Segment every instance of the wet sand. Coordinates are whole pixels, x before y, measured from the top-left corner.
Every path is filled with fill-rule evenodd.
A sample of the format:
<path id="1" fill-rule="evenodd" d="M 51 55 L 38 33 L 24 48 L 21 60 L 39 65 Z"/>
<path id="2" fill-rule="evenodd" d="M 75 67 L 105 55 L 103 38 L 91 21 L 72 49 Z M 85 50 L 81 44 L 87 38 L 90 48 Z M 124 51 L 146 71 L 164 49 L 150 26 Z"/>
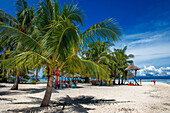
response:
<path id="1" fill-rule="evenodd" d="M 119 113 L 170 113 L 170 85 L 165 83 L 157 83 L 154 85 L 150 82 L 143 82 L 141 86 L 129 86 L 125 85 L 105 86 L 93 86 L 90 84 L 78 84 L 79 88 L 74 88 L 60 89 L 58 90 L 54 89 L 51 99 L 51 103 L 49 107 L 39 108 L 40 104 L 44 95 L 45 91 L 46 84 L 36 84 L 38 85 L 30 84 L 19 84 L 19 90 L 10 90 L 13 84 L 0 83 L 0 112 L 7 112 L 5 113 L 14 112 L 38 112 L 42 113 L 46 112 L 50 113 L 51 112 L 61 112 L 68 113 L 73 112 L 78 113 L 82 112 L 87 113 L 87 112 L 92 113 L 114 113 L 112 112 Z"/>

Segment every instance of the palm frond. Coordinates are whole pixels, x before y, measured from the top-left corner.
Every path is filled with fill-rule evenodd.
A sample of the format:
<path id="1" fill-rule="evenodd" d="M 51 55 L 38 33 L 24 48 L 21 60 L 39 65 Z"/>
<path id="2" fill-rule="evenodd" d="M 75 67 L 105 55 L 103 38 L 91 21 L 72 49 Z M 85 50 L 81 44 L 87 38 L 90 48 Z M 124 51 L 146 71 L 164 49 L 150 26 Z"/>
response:
<path id="1" fill-rule="evenodd" d="M 74 22 L 81 23 L 82 27 L 83 25 L 84 15 L 77 5 L 78 4 L 74 4 L 73 2 L 69 5 L 66 4 L 65 3 L 64 8 L 62 12 L 62 17 L 65 18 L 65 19 L 70 21 L 74 23 Z"/>
<path id="2" fill-rule="evenodd" d="M 28 7 L 27 2 L 24 0 L 17 0 L 16 4 L 16 8 L 17 12 L 16 17 L 17 15 L 18 19 L 22 11 Z"/>
<path id="3" fill-rule="evenodd" d="M 34 39 L 28 35 L 13 27 L 11 27 L 7 25 L 2 22 L 0 22 L 0 35 L 1 37 L 5 37 L 6 39 L 7 40 L 16 42 L 14 43 L 18 43 L 20 42 L 24 47 L 25 45 L 26 50 L 35 50 L 37 48 L 41 49 L 41 45 Z"/>
<path id="4" fill-rule="evenodd" d="M 109 78 L 109 68 L 105 65 L 100 64 L 96 64 L 95 62 L 88 60 L 82 60 L 86 68 L 86 70 L 84 70 L 84 73 L 87 74 L 88 72 L 88 74 L 96 76 L 97 79 L 97 76 L 101 76 L 99 77 L 106 80 Z"/>
<path id="5" fill-rule="evenodd" d="M 13 27 L 17 27 L 19 22 L 12 16 L 9 14 L 0 9 L 0 22 L 2 22 L 8 25 Z"/>
<path id="6" fill-rule="evenodd" d="M 99 23 L 95 24 L 89 28 L 83 33 L 81 34 L 81 38 L 82 37 L 84 41 L 88 42 L 91 41 L 95 41 L 99 39 L 104 39 L 106 41 L 115 41 L 115 42 L 119 39 L 120 39 L 121 34 L 121 30 L 112 19 L 108 19 L 108 20 L 103 21 Z"/>

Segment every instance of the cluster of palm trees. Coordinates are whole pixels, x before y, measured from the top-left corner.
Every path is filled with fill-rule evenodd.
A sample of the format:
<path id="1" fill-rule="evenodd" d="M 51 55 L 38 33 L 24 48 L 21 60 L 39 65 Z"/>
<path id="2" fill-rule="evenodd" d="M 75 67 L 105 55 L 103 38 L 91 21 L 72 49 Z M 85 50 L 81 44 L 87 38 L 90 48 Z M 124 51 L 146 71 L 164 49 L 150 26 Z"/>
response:
<path id="1" fill-rule="evenodd" d="M 130 54 L 129 55 L 125 54 L 127 47 L 126 45 L 123 49 L 117 49 L 111 50 L 111 48 L 109 48 L 115 44 L 108 42 L 102 42 L 99 40 L 100 41 L 93 42 L 88 44 L 86 50 L 82 51 L 81 52 L 81 58 L 83 59 L 90 60 L 94 62 L 106 71 L 108 74 L 104 76 L 100 76 L 100 74 L 99 74 L 96 76 L 94 76 L 90 75 L 90 77 L 99 79 L 98 80 L 104 80 L 108 81 L 108 80 L 112 81 L 113 79 L 113 84 L 116 84 L 115 82 L 115 81 L 118 77 L 118 82 L 117 84 L 122 84 L 126 81 L 127 75 L 125 69 L 128 65 L 129 64 L 133 63 L 133 61 L 129 59 L 134 57 L 134 55 Z M 121 77 L 121 81 L 120 83 L 120 79 Z"/>
<path id="2" fill-rule="evenodd" d="M 0 48 L 1 52 L 0 63 L 1 70 L 0 71 L 4 75 L 16 75 L 15 85 L 11 89 L 18 89 L 19 76 L 23 76 L 28 74 L 30 70 L 39 70 L 44 66 L 47 73 L 48 80 L 45 94 L 41 104 L 42 107 L 49 105 L 52 92 L 53 83 L 55 71 L 59 71 L 65 73 L 78 73 L 83 75 L 99 76 L 106 80 L 111 75 L 116 74 L 116 77 L 121 77 L 122 74 L 125 79 L 124 71 L 119 70 L 123 70 L 129 61 L 127 59 L 131 56 L 128 56 L 124 53 L 126 48 L 122 50 L 116 49 L 114 53 L 107 48 L 112 45 L 114 45 L 110 42 L 117 41 L 121 36 L 121 29 L 117 25 L 112 19 L 108 19 L 93 25 L 83 32 L 80 31 L 79 26 L 84 26 L 84 15 L 82 11 L 78 6 L 79 5 L 73 3 L 69 4 L 65 4 L 64 7 L 60 7 L 59 3 L 52 0 L 44 0 L 38 4 L 38 8 L 28 7 L 26 0 L 17 0 L 16 4 L 17 10 L 16 18 L 1 10 L 0 11 L 0 41 L 1 43 Z M 100 43 L 97 48 L 96 44 L 95 46 L 96 41 Z M 99 42 L 98 39 L 104 40 L 104 42 Z"/>

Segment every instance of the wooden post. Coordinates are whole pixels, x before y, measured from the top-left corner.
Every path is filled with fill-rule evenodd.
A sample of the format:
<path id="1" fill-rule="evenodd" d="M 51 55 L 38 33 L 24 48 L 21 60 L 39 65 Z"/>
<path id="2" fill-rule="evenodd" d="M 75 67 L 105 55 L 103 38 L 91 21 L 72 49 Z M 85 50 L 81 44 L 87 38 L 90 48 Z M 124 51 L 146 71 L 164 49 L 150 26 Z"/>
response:
<path id="1" fill-rule="evenodd" d="M 136 71 L 135 69 L 135 81 L 136 79 L 137 69 Z M 136 86 L 136 83 L 135 84 Z"/>

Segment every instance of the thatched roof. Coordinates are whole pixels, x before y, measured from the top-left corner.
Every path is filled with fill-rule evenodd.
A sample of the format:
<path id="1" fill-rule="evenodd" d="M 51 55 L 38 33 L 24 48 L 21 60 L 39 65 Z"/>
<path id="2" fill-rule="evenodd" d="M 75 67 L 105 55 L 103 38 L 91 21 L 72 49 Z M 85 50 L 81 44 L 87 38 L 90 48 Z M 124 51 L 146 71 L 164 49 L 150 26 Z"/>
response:
<path id="1" fill-rule="evenodd" d="M 139 67 L 132 65 L 134 64 L 130 64 L 125 70 L 125 71 L 134 70 L 139 70 L 141 68 L 137 68 Z"/>

